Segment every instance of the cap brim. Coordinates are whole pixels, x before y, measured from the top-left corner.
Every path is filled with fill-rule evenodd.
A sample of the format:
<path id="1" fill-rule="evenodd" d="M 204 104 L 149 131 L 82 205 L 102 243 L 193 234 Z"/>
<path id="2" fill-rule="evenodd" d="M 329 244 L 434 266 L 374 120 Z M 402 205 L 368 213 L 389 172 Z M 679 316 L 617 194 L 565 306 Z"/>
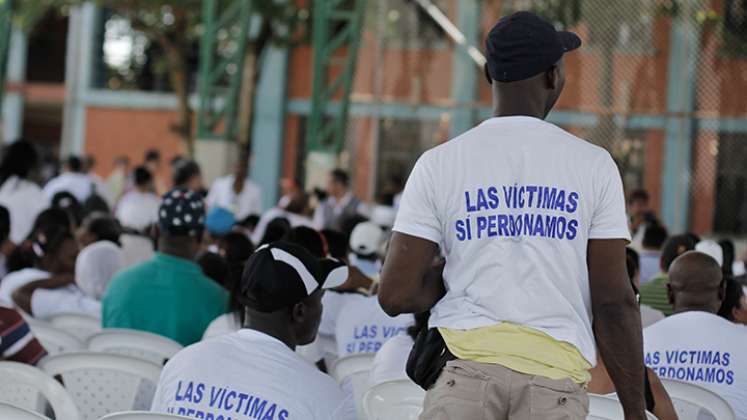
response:
<path id="1" fill-rule="evenodd" d="M 569 52 L 577 49 L 583 44 L 579 36 L 572 32 L 564 31 L 559 31 L 558 34 L 562 47 L 563 45 L 564 52 Z"/>
<path id="2" fill-rule="evenodd" d="M 321 286 L 324 289 L 332 289 L 337 288 L 341 286 L 346 282 L 349 277 L 349 270 L 347 266 L 343 265 L 332 270 L 328 273 L 323 282 Z"/>

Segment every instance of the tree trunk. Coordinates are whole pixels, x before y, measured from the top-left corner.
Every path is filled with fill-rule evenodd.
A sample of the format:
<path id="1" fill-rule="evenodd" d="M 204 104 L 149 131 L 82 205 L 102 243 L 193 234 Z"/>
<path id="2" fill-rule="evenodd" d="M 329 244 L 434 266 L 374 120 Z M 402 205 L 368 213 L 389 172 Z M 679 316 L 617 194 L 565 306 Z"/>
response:
<path id="1" fill-rule="evenodd" d="M 239 147 L 244 148 L 250 144 L 253 112 L 254 98 L 258 73 L 257 69 L 258 59 L 255 49 L 250 47 L 246 49 L 243 61 L 243 70 L 238 102 L 237 119 L 238 130 L 237 139 Z"/>
<path id="2" fill-rule="evenodd" d="M 172 44 L 163 45 L 168 65 L 169 77 L 172 87 L 177 98 L 177 103 L 178 123 L 172 126 L 172 130 L 180 135 L 183 141 L 183 145 L 186 152 L 191 158 L 194 154 L 194 139 L 192 133 L 192 115 L 189 103 L 189 84 L 187 70 L 184 53 L 181 49 Z"/>

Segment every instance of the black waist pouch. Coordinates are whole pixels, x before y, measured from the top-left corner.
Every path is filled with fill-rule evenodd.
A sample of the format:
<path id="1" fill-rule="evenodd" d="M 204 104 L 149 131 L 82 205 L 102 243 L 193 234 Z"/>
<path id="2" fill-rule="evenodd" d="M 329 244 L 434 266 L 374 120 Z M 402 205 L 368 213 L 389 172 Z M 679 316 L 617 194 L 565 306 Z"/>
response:
<path id="1" fill-rule="evenodd" d="M 444 340 L 437 328 L 422 329 L 416 339 L 407 361 L 406 370 L 408 377 L 425 390 L 430 389 L 440 375 L 447 362 L 457 359 L 448 349 Z"/>

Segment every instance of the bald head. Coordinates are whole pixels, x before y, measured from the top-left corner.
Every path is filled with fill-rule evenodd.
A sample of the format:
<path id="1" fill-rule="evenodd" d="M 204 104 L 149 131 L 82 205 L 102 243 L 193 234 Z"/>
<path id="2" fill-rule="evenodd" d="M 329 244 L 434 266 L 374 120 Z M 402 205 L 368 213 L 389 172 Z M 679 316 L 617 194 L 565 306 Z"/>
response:
<path id="1" fill-rule="evenodd" d="M 722 280 L 722 270 L 716 260 L 706 254 L 695 251 L 689 251 L 676 258 L 669 269 L 669 301 L 673 304 L 675 313 L 696 310 L 717 313 L 724 297 L 724 292 Z"/>

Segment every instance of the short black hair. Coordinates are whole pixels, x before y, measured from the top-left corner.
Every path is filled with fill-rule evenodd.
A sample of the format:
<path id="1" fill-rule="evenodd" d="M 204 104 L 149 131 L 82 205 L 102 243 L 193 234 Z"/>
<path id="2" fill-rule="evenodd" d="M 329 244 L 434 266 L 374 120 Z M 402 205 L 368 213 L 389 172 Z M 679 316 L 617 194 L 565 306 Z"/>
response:
<path id="1" fill-rule="evenodd" d="M 324 240 L 321 234 L 317 231 L 309 227 L 303 226 L 299 226 L 290 230 L 285 240 L 300 246 L 307 250 L 313 256 L 320 259 L 325 257 L 326 255 Z"/>
<path id="2" fill-rule="evenodd" d="M 345 186 L 349 186 L 350 180 L 349 176 L 347 172 L 341 169 L 335 169 L 331 172 L 331 176 L 334 181 L 339 183 Z"/>
<path id="3" fill-rule="evenodd" d="M 628 246 L 626 249 L 626 265 L 629 278 L 631 282 L 634 280 L 636 273 L 638 273 L 640 268 L 640 258 L 638 252 Z"/>
<path id="4" fill-rule="evenodd" d="M 192 160 L 187 160 L 183 159 L 175 165 L 174 170 L 173 178 L 172 180 L 174 185 L 177 186 L 186 184 L 191 178 L 201 175 L 201 171 L 200 167 L 198 163 Z"/>
<path id="5" fill-rule="evenodd" d="M 143 166 L 137 166 L 134 171 L 134 182 L 136 186 L 142 186 L 146 185 L 152 181 L 153 177 L 149 170 Z"/>
<path id="6" fill-rule="evenodd" d="M 676 258 L 684 253 L 695 249 L 696 242 L 692 236 L 688 234 L 670 236 L 663 245 L 661 257 L 661 267 L 664 272 L 668 272 L 671 265 Z"/>
<path id="7" fill-rule="evenodd" d="M 322 234 L 326 241 L 329 254 L 331 257 L 342 260 L 347 260 L 348 252 L 348 242 L 344 234 L 334 229 L 326 229 L 321 231 Z"/>
<path id="8" fill-rule="evenodd" d="M 209 251 L 204 251 L 197 256 L 196 261 L 201 268 L 204 275 L 210 278 L 220 285 L 225 287 L 226 286 L 229 274 L 229 268 L 226 259 L 220 255 Z"/>
<path id="9" fill-rule="evenodd" d="M 3 156 L 0 162 L 0 185 L 13 175 L 23 179 L 27 179 L 31 172 L 37 165 L 39 161 L 39 155 L 34 145 L 26 140 L 19 140 L 7 146 L 4 150 Z"/>
<path id="10" fill-rule="evenodd" d="M 145 154 L 145 162 L 156 161 L 160 161 L 161 159 L 161 155 L 158 149 L 148 149 Z"/>
<path id="11" fill-rule="evenodd" d="M 741 299 L 744 295 L 744 291 L 741 284 L 732 278 L 724 278 L 725 286 L 725 294 L 724 299 L 718 313 L 718 315 L 730 321 L 734 321 L 733 314 L 733 309 L 741 308 Z"/>
<path id="12" fill-rule="evenodd" d="M 260 216 L 256 214 L 251 214 L 246 217 L 238 222 L 237 224 L 248 229 L 252 230 L 256 227 L 259 222 L 260 218 Z"/>
<path id="13" fill-rule="evenodd" d="M 9 238 L 11 224 L 9 210 L 4 206 L 0 205 L 0 243 L 4 242 Z"/>
<path id="14" fill-rule="evenodd" d="M 260 242 L 260 245 L 268 244 L 285 239 L 291 229 L 291 225 L 288 219 L 284 217 L 277 217 L 272 220 L 267 224 L 265 232 Z"/>
<path id="15" fill-rule="evenodd" d="M 647 225 L 644 234 L 642 243 L 643 247 L 653 249 L 661 249 L 666 240 L 668 236 L 668 233 L 665 227 L 657 223 L 652 223 Z"/>
<path id="16" fill-rule="evenodd" d="M 634 189 L 629 195 L 628 199 L 628 203 L 631 203 L 637 201 L 642 201 L 649 202 L 650 200 L 650 196 L 648 192 L 644 189 Z"/>
<path id="17" fill-rule="evenodd" d="M 83 163 L 81 159 L 77 156 L 72 155 L 67 158 L 66 163 L 67 167 L 73 172 L 82 172 L 83 170 Z"/>
<path id="18" fill-rule="evenodd" d="M 67 191 L 60 191 L 53 196 L 51 202 L 51 207 L 65 211 L 76 226 L 80 224 L 83 218 L 83 207 L 82 205 L 73 194 Z"/>
<path id="19" fill-rule="evenodd" d="M 83 226 L 99 240 L 106 240 L 114 243 L 120 246 L 120 236 L 122 233 L 122 228 L 118 221 L 113 217 L 108 214 L 100 212 L 95 212 L 88 216 L 83 222 Z"/>

